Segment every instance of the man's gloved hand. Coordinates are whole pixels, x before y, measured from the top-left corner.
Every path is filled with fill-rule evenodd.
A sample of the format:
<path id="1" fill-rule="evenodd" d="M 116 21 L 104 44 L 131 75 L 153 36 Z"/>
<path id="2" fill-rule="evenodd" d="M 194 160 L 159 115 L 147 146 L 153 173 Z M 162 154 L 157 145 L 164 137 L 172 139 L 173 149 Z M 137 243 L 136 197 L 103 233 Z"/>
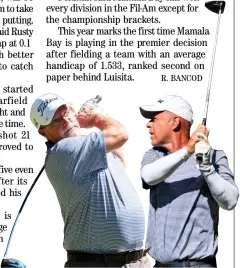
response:
<path id="1" fill-rule="evenodd" d="M 210 157 L 211 147 L 207 142 L 203 141 L 200 141 L 196 143 L 195 148 L 195 156 L 196 158 L 197 168 L 202 171 L 210 171 L 211 167 L 211 161 Z"/>
<path id="2" fill-rule="evenodd" d="M 89 100 L 85 103 L 83 105 L 80 109 L 79 112 L 82 112 L 83 111 L 83 107 L 87 108 L 94 111 L 95 112 L 102 114 L 106 116 L 107 116 L 106 112 L 93 100 L 95 99 L 91 99 Z"/>
<path id="3" fill-rule="evenodd" d="M 199 126 L 198 124 L 197 130 L 193 132 L 193 133 L 190 138 L 187 145 L 186 146 L 187 151 L 189 154 L 193 154 L 195 151 L 195 145 L 200 141 L 204 139 L 207 141 L 209 133 L 209 131 L 206 127 L 206 126 L 200 124 Z"/>

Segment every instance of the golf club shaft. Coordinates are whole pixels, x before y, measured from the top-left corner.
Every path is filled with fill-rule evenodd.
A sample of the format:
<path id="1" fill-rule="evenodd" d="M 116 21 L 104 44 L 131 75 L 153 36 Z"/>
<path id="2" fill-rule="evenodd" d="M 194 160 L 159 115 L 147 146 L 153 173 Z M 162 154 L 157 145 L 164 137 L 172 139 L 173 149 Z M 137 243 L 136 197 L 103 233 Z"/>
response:
<path id="1" fill-rule="evenodd" d="M 11 240 L 12 236 L 14 230 L 19 217 L 26 202 L 28 198 L 28 197 L 30 194 L 37 181 L 42 173 L 44 169 L 44 165 L 39 172 L 37 176 L 31 186 L 27 193 L 21 206 L 18 213 L 12 228 L 8 241 L 6 249 L 4 255 L 4 259 L 7 255 L 7 254 Z"/>
<path id="2" fill-rule="evenodd" d="M 202 124 L 206 126 L 207 116 L 209 103 L 210 95 L 211 85 L 213 73 L 214 64 L 216 51 L 217 42 L 219 29 L 220 23 L 221 13 L 221 8 L 219 9 L 218 18 L 217 26 L 216 30 L 215 39 L 213 51 L 211 65 L 209 77 L 207 91 L 205 104 L 204 113 Z"/>

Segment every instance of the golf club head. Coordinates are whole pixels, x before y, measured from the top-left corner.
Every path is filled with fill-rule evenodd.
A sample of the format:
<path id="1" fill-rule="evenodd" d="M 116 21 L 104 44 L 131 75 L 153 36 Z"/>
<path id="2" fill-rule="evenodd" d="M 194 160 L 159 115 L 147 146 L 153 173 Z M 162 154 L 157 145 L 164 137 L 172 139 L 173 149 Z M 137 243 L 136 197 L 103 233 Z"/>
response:
<path id="1" fill-rule="evenodd" d="M 12 258 L 5 258 L 7 259 L 3 259 L 1 264 L 1 268 L 5 268 L 9 267 L 16 268 L 26 268 L 26 265 L 24 264 L 20 261 L 16 259 Z"/>
<path id="2" fill-rule="evenodd" d="M 219 11 L 221 11 L 221 15 L 223 13 L 225 8 L 225 3 L 226 5 L 225 1 L 209 1 L 205 3 L 205 7 L 211 11 L 215 13 L 219 14 Z"/>

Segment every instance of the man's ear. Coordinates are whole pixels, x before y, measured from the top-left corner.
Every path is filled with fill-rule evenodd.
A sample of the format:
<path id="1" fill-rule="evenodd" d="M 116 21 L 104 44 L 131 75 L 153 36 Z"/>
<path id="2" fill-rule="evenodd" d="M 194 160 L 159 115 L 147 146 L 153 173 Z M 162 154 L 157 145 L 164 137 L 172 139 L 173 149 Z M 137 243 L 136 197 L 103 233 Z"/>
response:
<path id="1" fill-rule="evenodd" d="M 45 138 L 46 136 L 45 130 L 40 128 L 38 131 L 40 135 L 44 136 Z"/>
<path id="2" fill-rule="evenodd" d="M 179 131 L 181 126 L 181 121 L 179 117 L 174 117 L 173 119 L 172 130 L 175 131 Z"/>

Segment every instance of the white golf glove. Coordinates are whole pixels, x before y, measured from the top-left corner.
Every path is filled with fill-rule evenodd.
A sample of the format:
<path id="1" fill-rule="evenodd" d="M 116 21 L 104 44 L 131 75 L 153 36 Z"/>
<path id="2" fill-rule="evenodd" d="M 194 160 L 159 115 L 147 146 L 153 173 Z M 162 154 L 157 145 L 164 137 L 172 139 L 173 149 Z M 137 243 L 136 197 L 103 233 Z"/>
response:
<path id="1" fill-rule="evenodd" d="M 89 108 L 87 109 L 93 110 L 93 111 L 104 115 L 107 116 L 107 114 L 96 102 L 91 99 L 89 100 L 85 103 L 83 105 L 80 109 L 79 111 L 81 112 L 83 108 L 84 107 Z"/>
<path id="2" fill-rule="evenodd" d="M 210 171 L 211 167 L 211 160 L 210 158 L 211 146 L 207 143 L 203 141 L 199 141 L 195 146 L 195 154 L 197 166 L 198 169 L 202 171 Z"/>

